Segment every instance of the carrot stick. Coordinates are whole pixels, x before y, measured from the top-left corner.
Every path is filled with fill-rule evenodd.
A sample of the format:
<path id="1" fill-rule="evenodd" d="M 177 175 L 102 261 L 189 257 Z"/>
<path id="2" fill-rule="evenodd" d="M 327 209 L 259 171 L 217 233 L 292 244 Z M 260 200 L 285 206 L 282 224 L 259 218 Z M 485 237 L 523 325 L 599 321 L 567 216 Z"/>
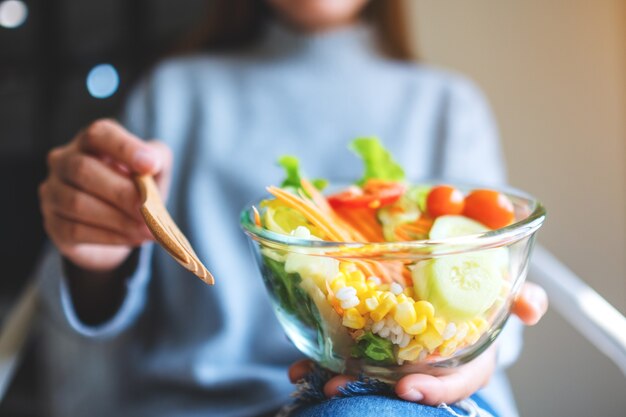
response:
<path id="1" fill-rule="evenodd" d="M 366 261 L 371 264 L 373 268 L 375 268 L 378 273 L 377 275 L 381 278 L 382 281 L 389 283 L 393 282 L 393 280 L 391 276 L 386 268 L 382 263 L 369 260 L 371 261 Z"/>
<path id="2" fill-rule="evenodd" d="M 349 209 L 343 210 L 336 210 L 340 217 L 354 228 L 360 231 L 361 234 L 366 238 L 368 242 L 380 242 L 384 241 L 381 229 L 375 218 L 375 214 L 367 209 L 363 210 Z"/>
<path id="3" fill-rule="evenodd" d="M 382 229 L 376 217 L 376 213 L 374 210 L 366 209 L 362 209 L 356 210 L 354 212 L 362 222 L 366 224 L 377 234 L 382 238 Z"/>
<path id="4" fill-rule="evenodd" d="M 311 198 L 316 205 L 323 211 L 328 213 L 332 213 L 333 211 L 332 207 L 328 203 L 325 197 L 319 192 L 316 187 L 306 179 L 302 178 L 301 181 L 301 185 L 303 189 Z"/>
<path id="5" fill-rule="evenodd" d="M 350 224 L 340 217 L 330 205 L 325 197 L 307 180 L 303 178 L 301 181 L 302 188 L 311 198 L 316 206 L 323 212 L 327 214 L 332 220 L 349 233 L 354 241 L 361 242 L 367 241 L 364 235 Z"/>
<path id="6" fill-rule="evenodd" d="M 259 212 L 255 206 L 252 206 L 252 209 L 254 213 L 254 221 L 256 225 L 256 226 L 260 227 L 262 226 L 261 219 Z"/>
<path id="7" fill-rule="evenodd" d="M 412 240 L 410 236 L 405 230 L 403 230 L 402 226 L 398 226 L 394 231 L 395 235 L 401 240 L 407 241 Z"/>
<path id="8" fill-rule="evenodd" d="M 355 264 L 362 271 L 366 278 L 377 275 L 377 274 L 373 268 L 364 260 L 360 259 L 350 259 L 349 262 L 351 262 Z"/>
<path id="9" fill-rule="evenodd" d="M 299 211 L 313 224 L 320 228 L 331 240 L 340 241 L 351 241 L 353 237 L 357 237 L 357 241 L 363 242 L 370 241 L 385 241 L 380 226 L 375 218 L 375 213 L 367 209 L 352 214 L 349 209 L 339 213 L 332 208 L 324 197 L 307 180 L 301 180 L 303 189 L 308 193 L 314 204 L 301 197 L 272 186 L 266 188 L 270 193 L 287 205 Z M 387 269 L 380 263 L 372 260 L 350 259 L 366 276 L 378 276 L 386 282 L 392 282 L 392 277 Z M 348 219 L 341 215 L 345 214 Z"/>
<path id="10" fill-rule="evenodd" d="M 349 235 L 344 231 L 332 224 L 328 222 L 324 215 L 318 208 L 301 198 L 274 186 L 269 186 L 266 190 L 284 203 L 293 208 L 299 211 L 312 223 L 322 230 L 327 235 L 330 240 L 337 241 L 349 241 L 350 239 Z"/>
<path id="11" fill-rule="evenodd" d="M 398 282 L 404 286 L 406 286 L 407 282 L 411 282 L 410 273 L 403 263 L 399 261 L 385 261 L 383 265 L 390 275 L 392 281 Z M 409 278 L 406 277 L 405 272 L 409 272 Z"/>

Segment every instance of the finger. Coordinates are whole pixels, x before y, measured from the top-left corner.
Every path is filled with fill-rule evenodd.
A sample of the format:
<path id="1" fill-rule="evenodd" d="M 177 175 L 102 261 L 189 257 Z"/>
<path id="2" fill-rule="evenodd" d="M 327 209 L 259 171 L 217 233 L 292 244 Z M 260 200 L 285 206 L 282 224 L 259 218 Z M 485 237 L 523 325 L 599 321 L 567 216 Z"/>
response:
<path id="1" fill-rule="evenodd" d="M 337 375 L 329 380 L 324 386 L 324 394 L 328 397 L 332 397 L 340 394 L 339 389 L 341 387 L 343 387 L 348 383 L 355 380 L 356 378 L 352 376 L 346 375 Z"/>
<path id="2" fill-rule="evenodd" d="M 102 119 L 94 122 L 79 135 L 78 144 L 80 149 L 87 152 L 101 156 L 106 156 L 128 167 L 134 172 L 141 174 L 155 174 L 159 172 L 163 165 L 162 155 L 154 147 L 150 147 L 143 141 L 125 129 L 118 123 L 109 119 Z"/>
<path id="3" fill-rule="evenodd" d="M 448 375 L 438 377 L 425 374 L 414 374 L 403 377 L 396 385 L 396 394 L 401 398 L 408 401 L 419 402 L 428 405 L 437 405 L 443 403 L 451 404 L 468 397 L 486 384 L 495 368 L 495 350 L 492 348 L 477 358 Z"/>
<path id="4" fill-rule="evenodd" d="M 63 152 L 51 154 L 50 161 L 52 176 L 58 176 L 64 182 L 89 194 L 93 195 L 125 212 L 132 217 L 141 220 L 139 209 L 140 202 L 138 192 L 132 180 L 113 169 L 105 163 L 92 156 L 69 150 Z"/>
<path id="5" fill-rule="evenodd" d="M 169 190 L 173 160 L 173 156 L 169 147 L 165 144 L 158 141 L 152 140 L 145 143 L 150 147 L 154 149 L 160 156 L 162 163 L 162 167 L 158 174 L 156 174 L 155 178 L 162 197 L 165 201 Z"/>
<path id="6" fill-rule="evenodd" d="M 93 226 L 67 219 L 55 213 L 49 212 L 44 216 L 44 226 L 49 235 L 57 246 L 61 248 L 66 248 L 70 246 L 81 244 L 96 244 L 113 245 L 138 246 L 143 243 L 146 239 L 128 237 L 113 231 Z"/>
<path id="7" fill-rule="evenodd" d="M 49 204 L 53 212 L 65 218 L 89 225 L 113 231 L 123 235 L 140 239 L 151 239 L 152 235 L 143 221 L 138 221 L 135 217 L 131 217 L 119 209 L 93 196 L 68 185 L 53 177 L 41 186 L 40 193 L 42 200 L 42 204 Z"/>
<path id="8" fill-rule="evenodd" d="M 512 311 L 527 325 L 533 325 L 537 323 L 547 311 L 548 307 L 548 298 L 544 289 L 538 285 L 528 282 L 526 282 L 519 295 L 513 305 Z"/>
<path id="9" fill-rule="evenodd" d="M 304 359 L 297 362 L 290 366 L 288 373 L 289 378 L 292 383 L 296 383 L 298 381 L 302 379 L 309 373 L 312 371 L 312 365 L 313 365 L 312 361 Z"/>

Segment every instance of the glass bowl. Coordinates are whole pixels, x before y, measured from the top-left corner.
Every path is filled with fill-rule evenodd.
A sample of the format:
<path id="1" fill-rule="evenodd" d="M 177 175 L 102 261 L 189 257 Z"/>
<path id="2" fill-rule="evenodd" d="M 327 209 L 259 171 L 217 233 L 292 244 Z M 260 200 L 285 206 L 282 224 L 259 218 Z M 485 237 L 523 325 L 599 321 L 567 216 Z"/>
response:
<path id="1" fill-rule="evenodd" d="M 518 190 L 501 190 L 514 204 L 515 222 L 507 227 L 482 233 L 444 239 L 372 243 L 332 242 L 276 233 L 255 225 L 253 206 L 260 207 L 260 201 L 245 208 L 240 215 L 241 226 L 250 239 L 255 257 L 276 314 L 288 337 L 300 351 L 320 365 L 334 372 L 370 376 L 390 383 L 409 373 L 445 373 L 445 368 L 453 368 L 468 362 L 489 347 L 501 331 L 511 312 L 511 307 L 525 279 L 536 232 L 545 220 L 545 209 L 536 199 Z M 405 281 L 391 283 L 385 280 L 385 271 L 399 271 Z M 465 193 L 474 188 L 456 186 Z"/>

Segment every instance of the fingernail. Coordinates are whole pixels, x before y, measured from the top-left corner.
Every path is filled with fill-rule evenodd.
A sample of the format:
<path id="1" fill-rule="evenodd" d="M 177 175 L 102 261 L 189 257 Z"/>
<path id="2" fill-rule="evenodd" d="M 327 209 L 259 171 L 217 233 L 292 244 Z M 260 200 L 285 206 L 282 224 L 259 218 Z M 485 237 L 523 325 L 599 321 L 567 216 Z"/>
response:
<path id="1" fill-rule="evenodd" d="M 421 401 L 424 397 L 422 393 L 418 390 L 414 388 L 412 388 L 407 392 L 400 396 L 406 400 L 416 402 Z"/>
<path id="2" fill-rule="evenodd" d="M 160 168 L 160 159 L 156 153 L 148 148 L 149 149 L 141 149 L 135 152 L 133 159 L 133 168 L 139 171 L 144 172 L 158 172 Z"/>

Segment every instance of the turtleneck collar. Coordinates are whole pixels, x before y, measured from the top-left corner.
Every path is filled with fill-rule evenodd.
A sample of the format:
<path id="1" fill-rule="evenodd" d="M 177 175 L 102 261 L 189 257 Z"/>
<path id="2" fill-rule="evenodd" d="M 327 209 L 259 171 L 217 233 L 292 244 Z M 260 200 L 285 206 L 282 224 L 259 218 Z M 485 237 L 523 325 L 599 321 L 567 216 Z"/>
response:
<path id="1" fill-rule="evenodd" d="M 268 26 L 264 35 L 259 44 L 260 50 L 275 56 L 320 59 L 346 59 L 350 60 L 380 58 L 381 54 L 377 46 L 375 30 L 369 25 L 363 22 L 359 22 L 352 25 L 326 31 L 311 33 L 299 32 L 278 21 L 272 21 Z"/>

